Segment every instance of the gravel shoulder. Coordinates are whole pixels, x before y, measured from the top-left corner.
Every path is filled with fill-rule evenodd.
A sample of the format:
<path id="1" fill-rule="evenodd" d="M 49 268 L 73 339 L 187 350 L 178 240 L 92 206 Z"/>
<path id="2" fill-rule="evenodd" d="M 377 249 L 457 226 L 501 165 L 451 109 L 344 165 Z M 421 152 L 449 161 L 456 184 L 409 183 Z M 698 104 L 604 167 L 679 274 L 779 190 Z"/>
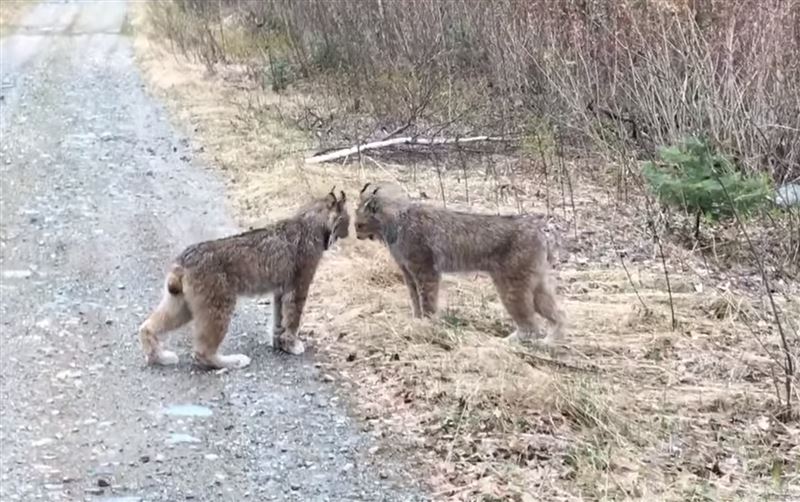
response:
<path id="1" fill-rule="evenodd" d="M 2 87 L 0 185 L 2 190 L 0 244 L 2 250 L 0 384 L 2 446 L 0 500 L 177 500 L 425 500 L 414 487 L 400 487 L 402 468 L 388 463 L 377 465 L 369 459 L 373 445 L 313 365 L 312 356 L 292 358 L 273 351 L 266 333 L 268 308 L 255 300 L 241 302 L 225 347 L 253 356 L 253 365 L 240 372 L 198 372 L 188 361 L 189 341 L 185 329 L 173 335 L 168 343 L 183 357 L 177 369 L 145 368 L 134 330 L 158 300 L 163 272 L 170 259 L 187 244 L 237 230 L 226 211 L 222 185 L 216 177 L 191 161 L 190 143 L 172 128 L 160 104 L 147 95 L 132 59 L 131 41 L 121 33 L 127 15 L 125 2 L 42 3 L 32 8 L 14 34 L 2 39 Z"/>

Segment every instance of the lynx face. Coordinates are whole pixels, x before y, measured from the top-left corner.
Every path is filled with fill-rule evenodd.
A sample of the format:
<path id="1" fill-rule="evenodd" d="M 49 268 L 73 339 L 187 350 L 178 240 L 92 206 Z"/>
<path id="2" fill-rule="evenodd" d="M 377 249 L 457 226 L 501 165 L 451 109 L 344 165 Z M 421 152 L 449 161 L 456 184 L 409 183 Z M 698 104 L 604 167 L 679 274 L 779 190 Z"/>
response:
<path id="1" fill-rule="evenodd" d="M 357 239 L 362 240 L 366 239 L 373 240 L 380 236 L 382 226 L 379 218 L 380 208 L 380 202 L 373 193 L 372 195 L 363 199 L 356 210 L 355 223 L 356 233 Z"/>

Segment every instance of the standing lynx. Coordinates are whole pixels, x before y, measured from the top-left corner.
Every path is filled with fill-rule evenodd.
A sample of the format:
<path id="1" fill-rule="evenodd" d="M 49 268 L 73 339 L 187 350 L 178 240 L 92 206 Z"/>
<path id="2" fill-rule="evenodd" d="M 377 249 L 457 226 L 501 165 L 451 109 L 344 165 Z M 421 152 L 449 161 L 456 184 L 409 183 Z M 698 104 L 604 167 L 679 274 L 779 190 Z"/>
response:
<path id="1" fill-rule="evenodd" d="M 178 363 L 177 354 L 162 348 L 161 337 L 194 319 L 194 357 L 198 364 L 209 368 L 245 367 L 251 360 L 244 354 L 222 355 L 217 352 L 226 334 L 238 297 L 273 294 L 273 339 L 276 347 L 293 354 L 304 353 L 304 345 L 296 336 L 310 285 L 323 254 L 335 241 L 348 235 L 349 215 L 346 210 L 344 192 L 339 198 L 332 192 L 299 210 L 293 217 L 279 221 L 269 226 L 232 236 L 191 245 L 178 256 L 166 278 L 164 292 L 160 305 L 140 327 L 139 336 L 148 363 L 166 365 Z"/>
<path id="2" fill-rule="evenodd" d="M 431 316 L 436 312 L 440 282 L 442 273 L 482 271 L 490 275 L 504 306 L 517 326 L 510 339 L 526 338 L 538 335 L 534 312 L 538 313 L 554 324 L 554 330 L 546 339 L 547 343 L 563 338 L 565 317 L 557 302 L 551 265 L 555 262 L 553 241 L 545 235 L 537 218 L 533 216 L 507 216 L 475 214 L 449 210 L 411 202 L 400 197 L 380 195 L 381 187 L 373 188 L 368 183 L 362 190 L 355 218 L 357 239 L 378 239 L 386 245 L 402 272 L 410 294 L 414 317 Z"/>

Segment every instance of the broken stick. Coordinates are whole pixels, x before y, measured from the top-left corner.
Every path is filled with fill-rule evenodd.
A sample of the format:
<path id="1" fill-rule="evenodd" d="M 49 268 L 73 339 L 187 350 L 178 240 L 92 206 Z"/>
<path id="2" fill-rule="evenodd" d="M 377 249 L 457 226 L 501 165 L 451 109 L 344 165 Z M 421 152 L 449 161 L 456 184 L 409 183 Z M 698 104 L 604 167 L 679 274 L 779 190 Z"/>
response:
<path id="1" fill-rule="evenodd" d="M 398 145 L 423 145 L 427 146 L 468 143 L 473 142 L 495 142 L 510 141 L 506 138 L 490 136 L 477 136 L 458 138 L 431 138 L 413 137 L 409 136 L 389 139 L 354 146 L 311 157 L 306 159 L 306 163 L 310 164 L 330 161 L 356 154 L 360 152 Z"/>

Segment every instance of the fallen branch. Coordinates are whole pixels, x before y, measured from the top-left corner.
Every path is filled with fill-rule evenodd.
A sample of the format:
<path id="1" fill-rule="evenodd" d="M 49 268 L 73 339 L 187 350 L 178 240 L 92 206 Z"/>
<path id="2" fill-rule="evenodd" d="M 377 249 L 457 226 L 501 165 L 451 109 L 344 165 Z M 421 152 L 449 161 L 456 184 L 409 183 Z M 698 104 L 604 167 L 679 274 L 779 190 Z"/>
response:
<path id="1" fill-rule="evenodd" d="M 405 131 L 413 125 L 412 122 L 408 122 L 403 125 L 398 127 L 392 131 L 385 134 L 384 138 L 377 141 L 382 141 L 390 139 Z M 340 146 L 334 146 L 332 147 L 328 147 L 314 153 L 311 157 L 316 157 L 325 154 L 339 150 L 346 147 Z"/>
<path id="2" fill-rule="evenodd" d="M 476 142 L 499 142 L 510 141 L 510 139 L 501 137 L 485 136 L 478 136 L 458 138 L 432 138 L 412 137 L 408 136 L 372 142 L 334 151 L 323 155 L 314 156 L 306 159 L 306 163 L 312 164 L 325 162 L 345 157 L 365 151 L 399 145 L 420 145 L 429 146 L 457 144 Z"/>

